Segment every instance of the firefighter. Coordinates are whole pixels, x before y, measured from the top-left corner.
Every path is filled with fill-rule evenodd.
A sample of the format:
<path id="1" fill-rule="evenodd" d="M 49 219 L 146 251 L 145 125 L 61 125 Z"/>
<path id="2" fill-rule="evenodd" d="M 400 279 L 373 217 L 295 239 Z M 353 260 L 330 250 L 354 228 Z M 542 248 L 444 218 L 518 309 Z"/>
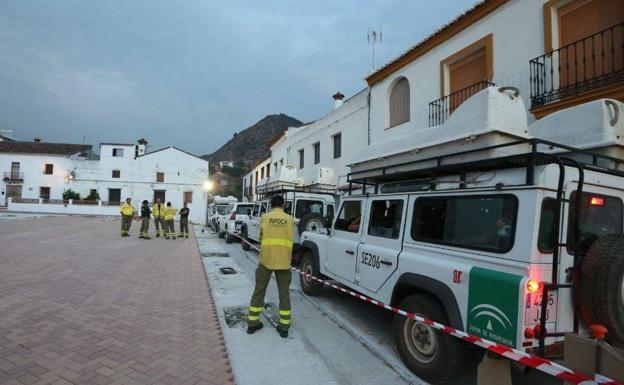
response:
<path id="1" fill-rule="evenodd" d="M 164 234 L 166 231 L 166 226 L 164 222 L 164 215 L 165 205 L 161 202 L 160 198 L 157 198 L 155 203 L 152 208 L 152 212 L 154 217 L 154 223 L 156 231 L 156 237 L 160 237 L 161 233 L 161 226 Z"/>
<path id="2" fill-rule="evenodd" d="M 183 208 L 179 211 L 180 219 L 179 225 L 180 229 L 179 237 L 182 238 L 188 238 L 189 234 L 188 233 L 188 216 L 190 211 L 188 207 L 186 201 L 183 205 Z"/>
<path id="3" fill-rule="evenodd" d="M 174 219 L 176 210 L 171 204 L 171 202 L 167 202 L 166 207 L 164 211 L 164 224 L 165 222 L 164 230 L 164 234 L 165 238 L 170 239 L 168 238 L 176 239 L 176 235 L 174 227 Z"/>
<path id="4" fill-rule="evenodd" d="M 252 334 L 261 329 L 263 325 L 259 318 L 264 306 L 264 299 L 266 290 L 272 274 L 275 274 L 279 295 L 279 324 L 276 329 L 282 338 L 287 338 L 291 321 L 291 308 L 289 290 L 292 278 L 290 270 L 293 245 L 294 219 L 283 211 L 284 200 L 282 196 L 276 195 L 271 200 L 272 210 L 261 217 L 260 234 L 261 247 L 258 266 L 255 273 L 256 281 L 255 288 L 250 302 L 247 333 Z"/>
<path id="5" fill-rule="evenodd" d="M 148 234 L 151 211 L 149 207 L 147 199 L 142 202 L 141 213 L 141 225 L 139 238 L 146 239 L 151 239 Z"/>
<path id="6" fill-rule="evenodd" d="M 127 198 L 125 202 L 121 205 L 120 209 L 121 217 L 122 215 L 121 222 L 121 237 L 125 237 L 129 236 L 129 232 L 131 225 L 132 219 L 135 212 L 134 208 L 131 204 L 131 198 Z"/>

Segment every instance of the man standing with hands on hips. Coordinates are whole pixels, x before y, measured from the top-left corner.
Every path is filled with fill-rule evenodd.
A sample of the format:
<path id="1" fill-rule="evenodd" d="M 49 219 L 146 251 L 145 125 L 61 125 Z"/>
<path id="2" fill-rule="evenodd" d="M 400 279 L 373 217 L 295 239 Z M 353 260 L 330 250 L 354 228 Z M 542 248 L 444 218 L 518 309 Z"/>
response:
<path id="1" fill-rule="evenodd" d="M 270 201 L 272 209 L 261 217 L 260 233 L 261 248 L 259 258 L 259 264 L 255 274 L 256 279 L 255 288 L 250 302 L 247 333 L 252 334 L 261 329 L 263 325 L 259 318 L 264 308 L 264 299 L 267 287 L 272 274 L 275 274 L 279 295 L 279 324 L 276 330 L 282 338 L 287 338 L 291 322 L 291 307 L 289 289 L 292 278 L 290 271 L 293 245 L 294 219 L 283 211 L 284 200 L 282 196 L 276 195 Z"/>

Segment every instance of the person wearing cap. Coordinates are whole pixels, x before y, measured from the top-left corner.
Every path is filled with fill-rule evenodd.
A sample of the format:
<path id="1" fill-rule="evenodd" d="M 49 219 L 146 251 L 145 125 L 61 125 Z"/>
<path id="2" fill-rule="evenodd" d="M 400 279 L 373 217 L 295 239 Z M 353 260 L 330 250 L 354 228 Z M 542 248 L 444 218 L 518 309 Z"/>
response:
<path id="1" fill-rule="evenodd" d="M 149 207 L 147 199 L 142 202 L 141 211 L 141 225 L 139 238 L 146 239 L 151 239 L 148 234 L 151 211 Z"/>
<path id="2" fill-rule="evenodd" d="M 282 338 L 287 338 L 289 329 L 291 325 L 291 308 L 289 288 L 291 283 L 292 277 L 290 270 L 292 257 L 294 226 L 294 218 L 283 211 L 284 199 L 280 194 L 271 198 L 271 211 L 261 216 L 260 235 L 261 246 L 258 266 L 255 273 L 255 288 L 250 302 L 247 333 L 252 334 L 261 329 L 263 325 L 259 318 L 264 308 L 264 297 L 271 277 L 274 273 L 277 282 L 279 297 L 279 323 L 276 329 Z"/>

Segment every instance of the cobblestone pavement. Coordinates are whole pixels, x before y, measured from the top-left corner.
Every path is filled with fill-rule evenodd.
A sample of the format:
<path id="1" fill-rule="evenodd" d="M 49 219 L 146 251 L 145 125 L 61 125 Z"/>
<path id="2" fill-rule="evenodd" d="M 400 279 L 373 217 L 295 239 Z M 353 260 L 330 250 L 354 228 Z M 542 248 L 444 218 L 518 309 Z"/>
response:
<path id="1" fill-rule="evenodd" d="M 130 238 L 119 238 L 119 220 L 78 217 L 49 217 L 0 223 L 0 384 L 152 384 L 234 384 L 233 377 L 214 305 L 205 277 L 193 233 L 189 239 L 168 240 L 154 237 L 150 240 L 137 239 L 139 224 L 133 221 Z"/>

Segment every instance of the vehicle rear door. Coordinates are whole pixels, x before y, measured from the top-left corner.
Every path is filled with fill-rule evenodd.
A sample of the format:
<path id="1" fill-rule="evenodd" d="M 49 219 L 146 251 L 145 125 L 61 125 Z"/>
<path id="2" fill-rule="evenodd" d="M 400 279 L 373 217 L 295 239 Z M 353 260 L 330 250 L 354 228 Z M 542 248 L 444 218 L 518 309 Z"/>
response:
<path id="1" fill-rule="evenodd" d="M 375 293 L 398 267 L 398 257 L 401 251 L 407 203 L 405 195 L 398 197 L 386 197 L 370 199 L 367 204 L 365 220 L 362 224 L 363 230 L 358 250 L 356 282 L 360 286 Z"/>
<path id="2" fill-rule="evenodd" d="M 343 201 L 337 218 L 336 219 L 328 245 L 327 252 L 324 263 L 327 271 L 350 282 L 355 282 L 356 263 L 358 244 L 359 244 L 362 231 L 362 220 L 364 212 L 364 208 L 365 198 L 350 198 Z"/>

